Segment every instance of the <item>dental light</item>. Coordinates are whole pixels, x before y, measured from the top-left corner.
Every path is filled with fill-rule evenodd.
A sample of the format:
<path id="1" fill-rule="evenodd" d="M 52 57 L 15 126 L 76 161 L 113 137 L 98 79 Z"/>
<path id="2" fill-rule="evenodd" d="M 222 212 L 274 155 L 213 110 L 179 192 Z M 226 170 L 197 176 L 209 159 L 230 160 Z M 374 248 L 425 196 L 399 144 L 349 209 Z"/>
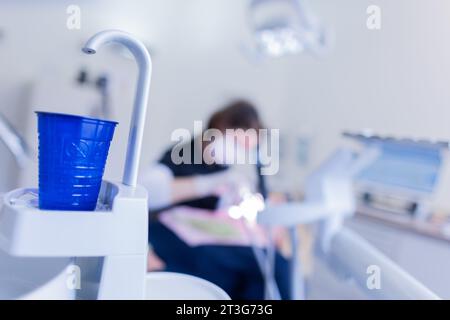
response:
<path id="1" fill-rule="evenodd" d="M 321 55 L 330 50 L 332 39 L 329 29 L 325 28 L 313 13 L 306 6 L 303 0 L 252 0 L 249 7 L 248 13 L 248 17 L 253 39 L 255 52 L 262 56 L 275 58 L 283 56 L 309 52 L 315 55 Z"/>

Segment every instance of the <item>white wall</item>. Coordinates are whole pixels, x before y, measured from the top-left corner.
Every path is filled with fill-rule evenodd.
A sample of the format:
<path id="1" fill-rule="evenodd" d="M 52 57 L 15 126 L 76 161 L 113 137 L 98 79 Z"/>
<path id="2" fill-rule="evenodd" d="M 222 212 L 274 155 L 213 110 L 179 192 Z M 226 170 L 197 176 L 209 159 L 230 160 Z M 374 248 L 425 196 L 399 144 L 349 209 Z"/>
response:
<path id="1" fill-rule="evenodd" d="M 450 90 L 446 90 L 450 83 L 450 23 L 450 2 L 443 0 L 375 0 L 320 0 L 310 1 L 314 11 L 336 31 L 336 47 L 330 55 L 321 60 L 308 56 L 297 56 L 256 64 L 248 61 L 240 52 L 239 46 L 248 39 L 245 18 L 245 0 L 227 0 L 67 1 L 9 1 L 0 2 L 0 28 L 4 29 L 5 37 L 0 43 L 0 108 L 34 142 L 33 116 L 27 118 L 25 127 L 23 114 L 37 108 L 31 99 L 27 104 L 22 97 L 33 97 L 40 81 L 70 82 L 81 64 L 99 71 L 110 71 L 114 79 L 114 109 L 116 117 L 121 123 L 114 144 L 107 173 L 110 178 L 120 178 L 136 68 L 132 62 L 109 52 L 90 57 L 82 55 L 79 50 L 84 40 L 95 31 L 106 28 L 120 28 L 136 33 L 148 43 L 154 55 L 154 74 L 142 164 L 158 156 L 168 144 L 172 130 L 179 127 L 192 128 L 192 120 L 205 119 L 210 112 L 227 100 L 236 96 L 248 97 L 258 104 L 268 125 L 280 129 L 286 141 L 285 155 L 292 157 L 295 153 L 295 136 L 312 136 L 311 162 L 304 168 L 296 168 L 292 161 L 285 161 L 279 176 L 278 185 L 291 188 L 299 184 L 304 173 L 314 166 L 340 142 L 339 132 L 345 129 L 373 128 L 378 133 L 445 139 L 450 139 Z M 382 10 L 382 30 L 370 32 L 366 27 L 366 9 L 369 4 L 379 4 Z M 82 11 L 82 28 L 78 31 L 68 30 L 65 26 L 67 15 L 65 11 L 68 4 L 78 4 Z M 55 110 L 70 107 L 76 112 L 76 99 L 64 97 L 57 90 L 48 92 L 52 105 L 38 107 Z M 444 191 L 442 203 L 448 198 Z"/>

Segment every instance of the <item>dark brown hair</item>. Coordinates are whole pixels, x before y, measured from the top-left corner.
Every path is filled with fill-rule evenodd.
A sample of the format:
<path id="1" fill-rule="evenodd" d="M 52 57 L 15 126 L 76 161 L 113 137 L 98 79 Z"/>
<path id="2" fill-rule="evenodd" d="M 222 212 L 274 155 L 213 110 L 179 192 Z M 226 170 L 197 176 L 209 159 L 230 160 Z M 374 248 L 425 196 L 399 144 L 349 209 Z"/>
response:
<path id="1" fill-rule="evenodd" d="M 208 124 L 208 129 L 217 129 L 223 131 L 227 129 L 255 129 L 257 130 L 263 128 L 259 115 L 254 105 L 247 101 L 243 100 L 235 100 L 213 114 L 210 118 Z"/>

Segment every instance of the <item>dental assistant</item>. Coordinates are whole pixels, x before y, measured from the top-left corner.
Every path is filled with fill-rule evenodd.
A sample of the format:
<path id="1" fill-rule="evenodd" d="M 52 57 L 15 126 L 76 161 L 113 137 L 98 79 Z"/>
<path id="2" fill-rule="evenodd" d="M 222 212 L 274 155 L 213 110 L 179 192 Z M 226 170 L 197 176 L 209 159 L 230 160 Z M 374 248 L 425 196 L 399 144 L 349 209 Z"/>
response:
<path id="1" fill-rule="evenodd" d="M 157 163 L 150 166 L 141 179 L 141 184 L 147 188 L 149 196 L 149 211 L 150 215 L 149 234 L 149 241 L 156 255 L 164 262 L 165 271 L 185 273 L 205 279 L 221 287 L 234 299 L 252 300 L 251 299 L 264 299 L 264 281 L 251 248 L 246 246 L 214 245 L 189 246 L 174 233 L 158 221 L 158 214 L 167 209 L 182 205 L 214 211 L 218 208 L 219 202 L 224 198 L 233 199 L 242 186 L 250 187 L 251 182 L 236 174 L 225 163 L 227 148 L 223 149 L 223 141 L 215 140 L 208 142 L 195 140 L 203 137 L 196 137 L 189 142 L 186 150 L 191 150 L 191 161 L 179 163 L 173 162 L 173 147 L 165 152 Z M 261 129 L 262 125 L 255 107 L 246 101 L 235 101 L 213 114 L 208 122 L 208 129 L 216 129 L 223 133 L 226 138 L 226 129 L 239 129 L 235 135 L 241 148 L 248 151 L 256 148 L 258 141 L 251 141 L 243 132 L 248 129 Z M 289 299 L 289 262 L 277 252 L 275 266 L 275 276 L 282 299 Z M 194 161 L 195 153 L 200 153 L 202 158 L 208 154 L 214 154 L 213 159 L 203 159 L 200 164 Z M 212 148 L 215 152 L 205 153 L 205 148 Z"/>

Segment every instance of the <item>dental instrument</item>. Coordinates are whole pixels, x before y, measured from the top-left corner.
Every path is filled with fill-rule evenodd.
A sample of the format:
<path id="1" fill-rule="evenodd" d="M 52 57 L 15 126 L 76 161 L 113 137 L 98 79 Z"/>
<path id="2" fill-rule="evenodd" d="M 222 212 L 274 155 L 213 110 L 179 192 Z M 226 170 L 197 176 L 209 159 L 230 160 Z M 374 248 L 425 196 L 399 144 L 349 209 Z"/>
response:
<path id="1" fill-rule="evenodd" d="M 272 243 L 272 230 L 269 226 L 266 230 L 269 237 L 269 241 L 265 247 L 267 253 L 259 246 L 254 234 L 254 231 L 253 227 L 255 227 L 258 213 L 264 210 L 265 205 L 264 198 L 261 194 L 254 194 L 246 188 L 241 188 L 240 192 L 241 202 L 237 205 L 232 206 L 228 208 L 228 214 L 232 219 L 239 220 L 248 239 L 257 264 L 262 276 L 264 283 L 264 298 L 267 300 L 281 300 L 281 295 L 275 279 L 275 249 Z"/>
<path id="2" fill-rule="evenodd" d="M 276 258 L 276 250 L 273 237 L 274 237 L 272 226 L 266 226 L 265 229 L 267 234 L 268 240 L 266 248 L 266 253 L 253 245 L 253 249 L 255 256 L 259 256 L 259 260 L 263 259 L 264 263 L 259 262 L 261 270 L 266 274 L 265 279 L 265 295 L 266 299 L 281 299 L 281 295 L 275 278 Z M 260 154 L 261 147 L 258 143 L 257 147 L 256 158 L 256 166 L 258 185 L 258 189 L 264 201 L 268 199 L 268 191 L 265 176 L 263 173 L 263 165 L 261 161 Z M 263 210 L 264 206 L 258 211 L 258 212 Z"/>

